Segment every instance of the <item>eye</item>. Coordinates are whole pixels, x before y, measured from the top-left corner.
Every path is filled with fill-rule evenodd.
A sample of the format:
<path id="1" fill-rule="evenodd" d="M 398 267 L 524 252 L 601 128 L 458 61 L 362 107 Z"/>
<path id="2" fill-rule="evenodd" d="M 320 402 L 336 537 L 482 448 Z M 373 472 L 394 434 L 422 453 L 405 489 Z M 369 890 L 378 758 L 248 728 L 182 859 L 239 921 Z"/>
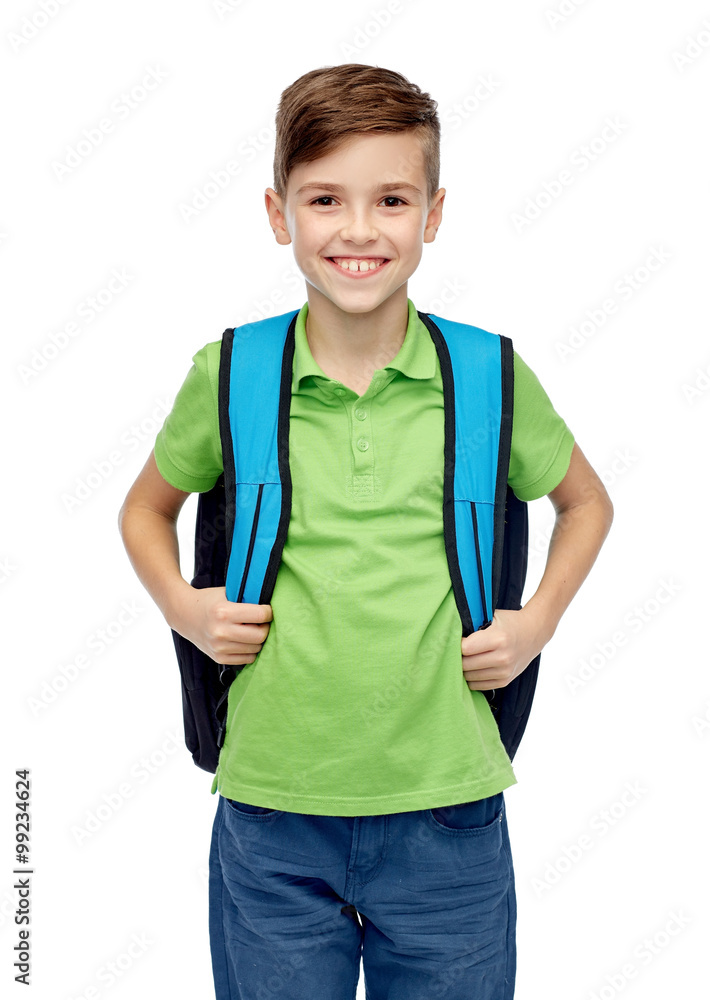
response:
<path id="1" fill-rule="evenodd" d="M 320 196 L 312 201 L 311 204 L 318 205 L 316 204 L 321 204 L 325 202 L 333 202 L 336 200 L 331 196 Z M 325 207 L 331 207 L 326 205 Z"/>
<path id="2" fill-rule="evenodd" d="M 381 200 L 384 202 L 398 202 L 401 204 L 405 204 L 404 200 L 396 196 L 387 196 Z M 396 205 L 390 205 L 385 206 L 388 207 L 399 207 Z"/>

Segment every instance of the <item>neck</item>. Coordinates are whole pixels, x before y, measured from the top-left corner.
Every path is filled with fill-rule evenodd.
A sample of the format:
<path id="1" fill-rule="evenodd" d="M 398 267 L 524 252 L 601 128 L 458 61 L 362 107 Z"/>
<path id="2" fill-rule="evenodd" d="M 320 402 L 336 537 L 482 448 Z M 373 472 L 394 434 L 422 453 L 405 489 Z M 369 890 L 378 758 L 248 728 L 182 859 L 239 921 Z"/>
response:
<path id="1" fill-rule="evenodd" d="M 308 312 L 306 322 L 306 331 L 311 353 L 325 373 L 342 381 L 347 379 L 369 384 L 373 372 L 386 366 L 398 353 L 404 341 L 408 323 L 407 289 L 405 284 L 375 309 L 365 313 L 346 313 L 308 284 Z"/>

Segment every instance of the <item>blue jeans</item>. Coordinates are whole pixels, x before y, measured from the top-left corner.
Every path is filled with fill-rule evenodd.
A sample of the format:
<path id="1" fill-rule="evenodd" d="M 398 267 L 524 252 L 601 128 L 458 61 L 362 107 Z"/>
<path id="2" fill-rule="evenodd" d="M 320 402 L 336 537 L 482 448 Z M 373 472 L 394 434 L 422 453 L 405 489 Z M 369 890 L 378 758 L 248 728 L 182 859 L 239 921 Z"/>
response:
<path id="1" fill-rule="evenodd" d="M 512 859 L 502 792 L 485 799 L 449 807 L 361 817 L 323 816 L 267 809 L 219 797 L 209 860 L 209 922 L 216 1000 L 355 1000 L 361 956 L 367 1000 L 513 1000 L 516 963 L 515 930 L 517 913 Z"/>

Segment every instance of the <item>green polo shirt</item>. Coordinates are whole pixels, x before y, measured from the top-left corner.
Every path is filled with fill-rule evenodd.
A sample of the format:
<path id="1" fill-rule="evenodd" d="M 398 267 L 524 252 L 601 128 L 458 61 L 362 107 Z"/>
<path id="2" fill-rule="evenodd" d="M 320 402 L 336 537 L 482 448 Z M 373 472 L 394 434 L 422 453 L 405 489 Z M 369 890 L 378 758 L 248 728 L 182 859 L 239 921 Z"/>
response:
<path id="1" fill-rule="evenodd" d="M 211 791 L 251 804 L 301 813 L 353 816 L 436 808 L 491 796 L 517 781 L 484 693 L 470 690 L 462 673 L 461 626 L 446 559 L 442 522 L 444 423 L 442 382 L 436 347 L 409 299 L 409 322 L 402 347 L 391 363 L 376 371 L 362 396 L 323 373 L 310 352 L 305 327 L 308 305 L 303 305 L 296 322 L 289 441 L 293 493 L 291 519 L 272 598 L 273 622 L 260 654 L 238 673 L 229 691 L 226 737 Z M 155 458 L 162 476 L 178 489 L 208 491 L 222 470 L 217 401 L 220 341 L 196 353 L 193 366 L 155 443 Z M 574 439 L 531 371 L 516 355 L 513 436 L 509 481 L 520 499 L 533 500 L 558 486 L 568 467 Z"/>

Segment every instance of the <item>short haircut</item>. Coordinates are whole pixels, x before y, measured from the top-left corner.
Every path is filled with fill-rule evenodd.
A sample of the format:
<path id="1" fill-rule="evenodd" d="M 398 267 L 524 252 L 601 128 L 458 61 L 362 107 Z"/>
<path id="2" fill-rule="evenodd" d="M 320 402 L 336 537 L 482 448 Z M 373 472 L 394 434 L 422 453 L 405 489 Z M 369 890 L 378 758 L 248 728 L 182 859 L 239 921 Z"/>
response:
<path id="1" fill-rule="evenodd" d="M 436 109 L 438 103 L 396 71 L 363 64 L 349 63 L 312 70 L 304 74 L 283 91 L 276 115 L 276 141 L 274 161 L 274 190 L 283 198 L 291 171 L 299 164 L 311 162 L 334 151 L 356 135 L 410 131 L 420 138 L 424 155 L 428 197 L 430 202 L 439 186 L 440 158 L 440 124 Z"/>

